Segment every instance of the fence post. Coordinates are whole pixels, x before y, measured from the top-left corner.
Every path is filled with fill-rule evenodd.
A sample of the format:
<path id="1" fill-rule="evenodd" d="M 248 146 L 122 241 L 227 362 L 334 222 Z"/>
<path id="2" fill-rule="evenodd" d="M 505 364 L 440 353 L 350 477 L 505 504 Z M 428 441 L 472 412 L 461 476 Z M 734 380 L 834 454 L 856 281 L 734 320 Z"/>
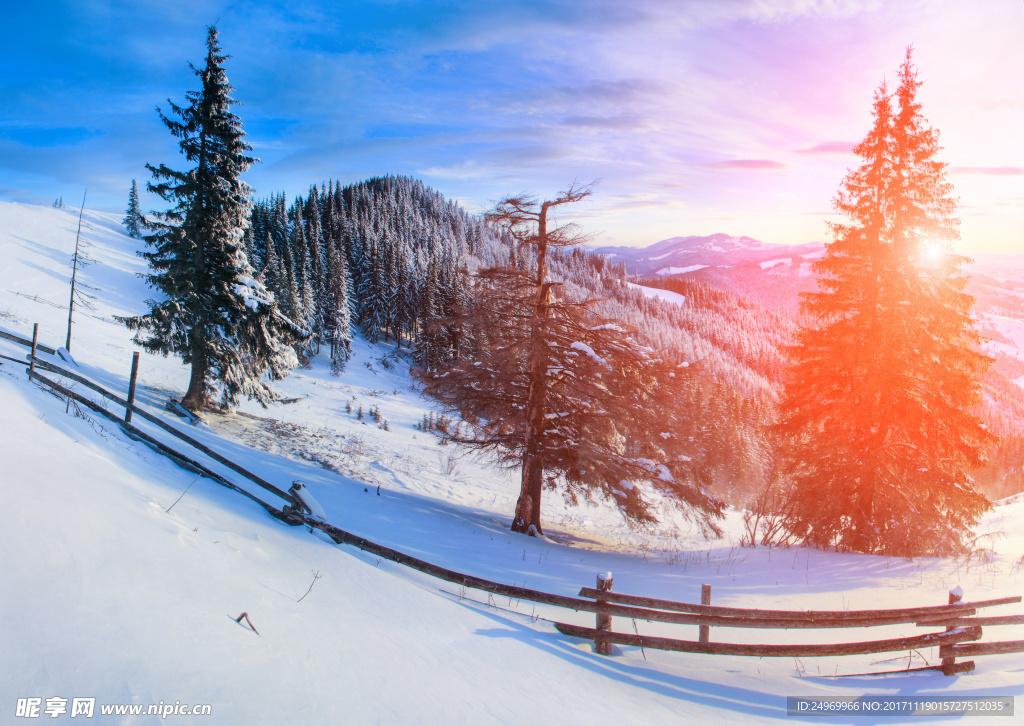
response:
<path id="1" fill-rule="evenodd" d="M 37 352 L 38 327 L 38 323 L 35 323 L 33 329 L 33 335 L 31 348 L 29 374 L 29 381 L 33 379 L 35 364 L 35 360 Z"/>
<path id="2" fill-rule="evenodd" d="M 611 656 L 611 643 L 600 634 L 611 629 L 612 621 L 611 615 L 603 612 L 600 606 L 609 602 L 599 594 L 596 599 L 598 607 L 596 615 L 596 629 L 599 633 L 595 639 L 595 650 L 597 654 Z M 596 576 L 596 588 L 599 592 L 612 592 L 613 580 L 610 571 Z"/>
<path id="3" fill-rule="evenodd" d="M 133 353 L 133 357 L 127 401 L 125 416 L 125 423 L 131 423 L 132 417 L 132 409 L 135 397 L 136 386 L 139 363 L 140 353 L 137 351 Z"/>
<path id="4" fill-rule="evenodd" d="M 711 586 L 707 584 L 702 584 L 701 593 L 701 605 L 711 605 Z M 699 642 L 704 643 L 709 642 L 710 626 L 702 625 L 699 628 Z"/>
<path id="5" fill-rule="evenodd" d="M 955 675 L 956 671 L 955 666 L 956 656 L 942 658 L 942 671 L 946 676 Z M 948 604 L 952 605 L 960 601 L 963 596 L 962 588 L 958 585 L 957 587 L 949 591 L 948 598 Z M 946 626 L 946 632 L 954 630 L 954 626 Z"/>

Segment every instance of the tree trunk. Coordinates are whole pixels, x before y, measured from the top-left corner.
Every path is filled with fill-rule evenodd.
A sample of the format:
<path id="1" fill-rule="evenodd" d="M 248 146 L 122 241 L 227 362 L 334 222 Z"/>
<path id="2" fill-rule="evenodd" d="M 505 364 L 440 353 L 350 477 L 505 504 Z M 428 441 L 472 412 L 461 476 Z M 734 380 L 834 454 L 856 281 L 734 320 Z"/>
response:
<path id="1" fill-rule="evenodd" d="M 521 490 L 517 503 L 511 531 L 535 536 L 543 534 L 540 518 L 540 507 L 544 468 L 542 455 L 526 452 L 523 458 L 523 465 Z"/>
<path id="2" fill-rule="evenodd" d="M 191 376 L 189 386 L 185 396 L 182 401 L 182 406 L 190 411 L 199 412 L 205 407 L 208 401 L 206 378 L 209 364 L 206 350 L 198 340 L 201 335 L 200 331 L 194 329 L 193 336 L 193 342 Z"/>
<path id="3" fill-rule="evenodd" d="M 547 343 L 547 327 L 550 310 L 552 283 L 546 279 L 548 272 L 546 261 L 546 214 L 548 206 L 546 202 L 542 205 L 538 223 L 537 268 L 536 290 L 537 295 L 531 333 L 530 376 L 527 407 L 527 428 L 522 470 L 521 490 L 511 531 L 529 534 L 535 536 L 543 534 L 540 519 L 540 506 L 545 463 L 543 453 L 547 403 L 547 372 L 549 355 Z"/>

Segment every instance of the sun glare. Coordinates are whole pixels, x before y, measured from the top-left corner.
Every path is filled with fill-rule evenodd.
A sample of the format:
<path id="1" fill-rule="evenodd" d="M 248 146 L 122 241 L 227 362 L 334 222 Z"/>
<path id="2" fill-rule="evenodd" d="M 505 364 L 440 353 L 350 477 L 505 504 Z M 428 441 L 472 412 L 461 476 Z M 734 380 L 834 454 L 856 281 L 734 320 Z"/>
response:
<path id="1" fill-rule="evenodd" d="M 931 238 L 924 238 L 921 243 L 921 255 L 924 262 L 929 263 L 936 263 L 940 261 L 946 252 L 946 248 L 942 241 Z"/>

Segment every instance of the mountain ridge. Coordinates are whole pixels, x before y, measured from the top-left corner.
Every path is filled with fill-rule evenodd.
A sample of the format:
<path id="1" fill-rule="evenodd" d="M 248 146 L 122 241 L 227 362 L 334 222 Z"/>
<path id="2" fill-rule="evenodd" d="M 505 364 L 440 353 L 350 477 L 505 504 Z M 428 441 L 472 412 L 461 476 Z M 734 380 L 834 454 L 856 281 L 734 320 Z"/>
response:
<path id="1" fill-rule="evenodd" d="M 608 246 L 591 249 L 596 254 L 602 255 L 610 262 L 624 265 L 627 272 L 640 276 L 670 277 L 694 273 L 710 267 L 774 267 L 795 264 L 798 272 L 805 270 L 804 276 L 809 273 L 809 260 L 823 253 L 825 244 L 818 242 L 791 244 L 769 244 L 748 236 L 735 236 L 724 233 L 703 236 L 697 235 L 677 236 L 665 239 L 643 248 Z"/>

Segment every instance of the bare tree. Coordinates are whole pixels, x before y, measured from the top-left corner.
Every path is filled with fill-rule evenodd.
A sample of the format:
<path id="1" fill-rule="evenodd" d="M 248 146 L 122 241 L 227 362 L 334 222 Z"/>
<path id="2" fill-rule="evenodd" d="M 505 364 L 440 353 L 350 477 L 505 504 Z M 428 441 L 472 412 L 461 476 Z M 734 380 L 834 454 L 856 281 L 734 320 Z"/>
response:
<path id="1" fill-rule="evenodd" d="M 579 244 L 584 239 L 575 224 L 552 225 L 551 210 L 586 199 L 593 189 L 575 186 L 544 203 L 521 194 L 501 201 L 486 219 L 506 233 L 508 259 L 476 273 L 469 308 L 459 324 L 472 333 L 474 353 L 445 369 L 422 372 L 426 389 L 466 422 L 448 429 L 447 438 L 462 444 L 494 451 L 509 465 L 521 467 L 521 486 L 511 530 L 534 535 L 542 534 L 540 507 L 543 488 L 561 489 L 568 503 L 578 503 L 579 497 L 612 499 L 627 519 L 639 523 L 656 521 L 649 499 L 634 482 L 646 482 L 697 519 L 706 532 L 719 532 L 710 519 L 721 514 L 721 503 L 704 494 L 673 430 L 675 417 L 666 388 L 685 376 L 685 365 L 653 354 L 634 340 L 629 331 L 593 312 L 593 298 L 573 299 L 548 272 L 548 250 Z"/>

